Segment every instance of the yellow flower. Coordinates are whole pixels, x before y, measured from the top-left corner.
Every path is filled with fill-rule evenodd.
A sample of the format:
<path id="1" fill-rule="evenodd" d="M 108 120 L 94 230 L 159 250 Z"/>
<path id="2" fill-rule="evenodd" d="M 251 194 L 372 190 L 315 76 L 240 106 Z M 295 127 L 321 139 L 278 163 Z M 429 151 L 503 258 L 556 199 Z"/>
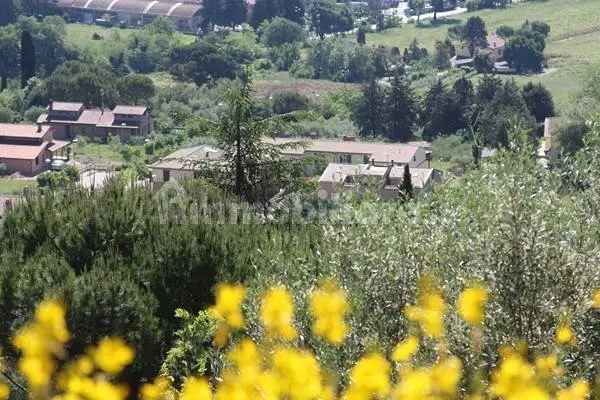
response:
<path id="1" fill-rule="evenodd" d="M 313 355 L 305 351 L 291 348 L 278 348 L 273 355 L 273 372 L 279 385 L 279 389 L 284 398 L 288 398 L 292 400 L 308 400 L 317 399 L 322 390 L 322 383 L 320 367 Z"/>
<path id="2" fill-rule="evenodd" d="M 35 319 L 44 329 L 47 332 L 51 335 L 53 339 L 61 343 L 66 343 L 69 339 L 69 333 L 66 326 L 65 319 L 65 309 L 63 305 L 57 301 L 53 300 L 46 300 L 41 303 L 38 306 L 35 313 Z"/>
<path id="3" fill-rule="evenodd" d="M 212 394 L 210 387 L 206 379 L 201 378 L 189 377 L 185 382 L 181 391 L 180 400 L 211 400 Z"/>
<path id="4" fill-rule="evenodd" d="M 7 400 L 10 394 L 10 390 L 9 386 L 3 383 L 0 383 L 0 400 Z"/>
<path id="5" fill-rule="evenodd" d="M 393 392 L 392 398 L 395 400 L 429 400 L 433 390 L 433 384 L 430 371 L 424 368 L 419 369 L 412 369 L 403 371 L 398 384 Z"/>
<path id="6" fill-rule="evenodd" d="M 170 387 L 170 381 L 165 377 L 158 377 L 151 383 L 147 383 L 142 386 L 140 390 L 140 398 L 143 400 L 160 400 L 164 399 Z"/>
<path id="7" fill-rule="evenodd" d="M 217 287 L 216 296 L 216 304 L 209 309 L 209 313 L 218 319 L 224 320 L 231 328 L 240 329 L 244 327 L 244 319 L 241 308 L 242 303 L 245 297 L 245 288 L 241 285 L 236 285 L 222 284 Z"/>
<path id="8" fill-rule="evenodd" d="M 590 387 L 587 381 L 582 379 L 578 379 L 569 387 L 565 389 L 560 390 L 557 394 L 557 400 L 583 400 L 587 399 L 590 395 Z"/>
<path id="9" fill-rule="evenodd" d="M 397 344 L 397 345 L 393 351 L 392 359 L 397 362 L 404 362 L 409 361 L 410 358 L 414 356 L 418 349 L 419 341 L 417 337 L 411 335 L 402 342 Z"/>
<path id="10" fill-rule="evenodd" d="M 458 302 L 458 308 L 460 316 L 468 323 L 473 326 L 481 325 L 483 321 L 484 317 L 485 306 L 488 298 L 487 290 L 480 286 L 475 286 L 464 290 L 459 297 Z"/>
<path id="11" fill-rule="evenodd" d="M 51 358 L 43 356 L 28 356 L 26 355 L 21 358 L 18 363 L 19 371 L 26 377 L 29 384 L 35 391 L 49 384 L 52 375 L 55 369 L 55 363 Z"/>
<path id="12" fill-rule="evenodd" d="M 405 310 L 405 315 L 410 321 L 417 322 L 425 334 L 433 338 L 439 338 L 443 336 L 444 332 L 443 322 L 446 308 L 446 305 L 439 289 L 433 280 L 429 276 L 425 276 L 419 280 L 419 293 L 416 305 L 407 306 Z"/>
<path id="13" fill-rule="evenodd" d="M 456 394 L 458 385 L 462 375 L 462 363 L 457 357 L 450 357 L 433 366 L 432 371 L 432 380 L 435 386 L 436 390 L 446 395 L 453 396 Z"/>
<path id="14" fill-rule="evenodd" d="M 555 339 L 558 344 L 563 345 L 574 345 L 576 342 L 576 338 L 574 333 L 571 327 L 567 322 L 562 322 L 559 326 L 556 331 Z"/>
<path id="15" fill-rule="evenodd" d="M 524 399 L 539 400 L 549 400 L 550 396 L 537 382 L 534 368 L 518 353 L 511 351 L 506 351 L 502 359 L 500 366 L 493 372 L 492 379 L 491 391 L 494 395 L 502 398 L 505 400 L 520 400 Z"/>
<path id="16" fill-rule="evenodd" d="M 342 344 L 345 338 L 347 331 L 347 327 L 344 318 L 349 309 L 344 291 L 336 287 L 334 283 L 328 282 L 324 286 L 313 293 L 310 300 L 310 311 L 314 319 L 312 328 L 315 335 L 324 338 L 333 344 L 338 345 Z"/>
<path id="17" fill-rule="evenodd" d="M 110 382 L 102 380 L 98 380 L 94 382 L 93 388 L 87 393 L 87 397 L 91 400 L 123 400 L 127 397 L 128 391 L 126 387 L 121 385 L 115 385 Z"/>
<path id="18" fill-rule="evenodd" d="M 550 355 L 537 357 L 535 360 L 535 365 L 536 369 L 541 376 L 548 377 L 553 376 L 557 376 L 562 374 L 562 369 L 558 365 L 558 359 L 555 353 Z"/>
<path id="19" fill-rule="evenodd" d="M 293 325 L 293 321 L 294 307 L 292 297 L 284 287 L 278 286 L 271 289 L 263 296 L 260 313 L 262 322 L 266 330 L 268 335 L 288 340 L 293 340 L 296 336 L 296 331 Z"/>
<path id="20" fill-rule="evenodd" d="M 598 309 L 600 309 L 600 289 L 597 289 L 594 293 L 592 299 L 592 307 Z"/>
<path id="21" fill-rule="evenodd" d="M 229 352 L 228 357 L 238 369 L 239 374 L 243 379 L 251 382 L 258 377 L 261 371 L 260 356 L 256 345 L 251 339 L 244 339 L 239 343 Z"/>
<path id="22" fill-rule="evenodd" d="M 390 365 L 383 355 L 376 353 L 372 353 L 361 358 L 353 368 L 350 373 L 350 385 L 345 397 L 347 399 L 361 399 L 359 398 L 369 399 L 373 397 L 384 397 L 390 392 Z"/>
<path id="23" fill-rule="evenodd" d="M 119 373 L 134 360 L 134 350 L 126 344 L 121 338 L 116 337 L 114 338 L 103 338 L 96 349 L 92 350 L 92 356 L 98 368 L 110 374 L 115 375 Z"/>

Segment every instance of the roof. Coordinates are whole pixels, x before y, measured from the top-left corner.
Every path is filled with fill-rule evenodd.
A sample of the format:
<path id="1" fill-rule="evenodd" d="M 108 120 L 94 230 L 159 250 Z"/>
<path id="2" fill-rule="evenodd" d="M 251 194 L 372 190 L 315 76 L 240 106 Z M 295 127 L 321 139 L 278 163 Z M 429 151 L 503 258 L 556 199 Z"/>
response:
<path id="1" fill-rule="evenodd" d="M 178 150 L 159 160 L 150 167 L 154 168 L 163 169 L 181 170 L 192 169 L 193 163 L 201 161 L 213 161 L 222 159 L 222 151 L 214 147 L 206 145 L 192 147 Z"/>
<path id="2" fill-rule="evenodd" d="M 147 107 L 143 106 L 132 106 L 118 105 L 111 111 L 115 114 L 134 115 L 142 115 L 147 111 Z"/>
<path id="3" fill-rule="evenodd" d="M 305 147 L 298 146 L 281 150 L 283 154 L 296 155 L 301 155 L 307 152 L 318 153 L 352 154 L 359 155 L 366 155 L 376 162 L 383 163 L 387 163 L 392 161 L 400 163 L 410 163 L 414 157 L 419 148 L 418 146 L 396 143 L 349 141 L 317 140 L 310 140 L 304 141 L 296 139 L 283 139 L 279 138 L 274 140 L 266 139 L 273 143 L 282 145 L 283 144 L 302 141 L 305 145 Z"/>
<path id="4" fill-rule="evenodd" d="M 48 143 L 44 143 L 36 146 L 22 145 L 14 145 L 0 144 L 0 160 L 4 158 L 7 159 L 17 159 L 32 160 L 39 156 L 44 149 L 47 144 Z"/>
<path id="5" fill-rule="evenodd" d="M 53 140 L 48 149 L 51 152 L 55 152 L 69 145 L 72 142 L 67 141 Z"/>
<path id="6" fill-rule="evenodd" d="M 498 35 L 494 32 L 488 34 L 487 38 L 488 48 L 494 50 L 504 48 L 506 44 L 506 40 Z"/>
<path id="7" fill-rule="evenodd" d="M 383 178 L 390 166 L 374 166 L 370 164 L 360 164 L 354 165 L 330 163 L 319 179 L 320 183 L 324 182 L 331 183 L 343 183 L 348 176 L 379 177 Z M 410 168 L 411 180 L 414 188 L 423 189 L 431 179 L 433 174 L 433 169 L 425 168 Z M 404 166 L 398 165 L 391 167 L 389 177 L 402 179 L 404 175 Z"/>
<path id="8" fill-rule="evenodd" d="M 184 0 L 58 0 L 57 6 L 64 8 L 73 8 L 104 12 L 113 12 L 133 14 L 143 14 L 161 16 L 169 16 L 179 18 L 191 18 L 199 12 L 201 7 L 199 2 Z"/>
<path id="9" fill-rule="evenodd" d="M 56 111 L 75 112 L 79 111 L 84 105 L 82 104 L 84 103 L 66 102 L 61 102 L 53 101 L 50 105 L 52 110 Z"/>
<path id="10" fill-rule="evenodd" d="M 44 137 L 47 133 L 50 128 L 51 127 L 43 125 L 38 132 L 38 125 L 20 124 L 10 124 L 0 123 L 0 137 L 23 138 L 33 138 L 40 139 Z"/>

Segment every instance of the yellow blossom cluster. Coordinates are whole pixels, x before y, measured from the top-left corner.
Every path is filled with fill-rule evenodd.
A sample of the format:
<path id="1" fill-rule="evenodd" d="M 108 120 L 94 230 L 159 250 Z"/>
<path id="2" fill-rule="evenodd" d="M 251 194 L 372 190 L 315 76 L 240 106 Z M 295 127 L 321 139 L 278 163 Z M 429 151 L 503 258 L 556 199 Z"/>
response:
<path id="1" fill-rule="evenodd" d="M 172 378 L 163 375 L 140 386 L 139 400 L 455 400 L 461 398 L 511 400 L 588 400 L 592 390 L 587 380 L 578 379 L 566 384 L 558 348 L 576 343 L 575 333 L 566 320 L 562 320 L 556 330 L 556 351 L 532 357 L 524 346 L 503 348 L 496 368 L 485 372 L 464 370 L 462 360 L 451 354 L 444 342 L 444 319 L 448 308 L 440 290 L 431 278 L 425 277 L 420 281 L 417 303 L 406 308 L 410 333 L 387 354 L 380 350 L 372 350 L 359 358 L 340 383 L 313 352 L 293 344 L 293 339 L 306 340 L 299 336 L 294 325 L 294 305 L 292 295 L 282 286 L 273 287 L 264 294 L 260 306 L 260 318 L 265 330 L 265 340 L 254 340 L 246 336 L 229 345 L 230 332 L 245 326 L 242 308 L 246 290 L 240 285 L 221 285 L 217 290 L 216 303 L 209 313 L 227 330 L 226 342 L 215 343 L 219 348 L 228 345 L 222 374 L 209 377 L 189 376 L 179 390 L 171 386 Z M 64 347 L 69 337 L 65 321 L 65 308 L 54 300 L 41 303 L 32 321 L 17 333 L 13 343 L 23 353 L 18 365 L 31 391 L 31 398 L 43 400 L 125 400 L 129 393 L 128 387 L 117 382 L 119 375 L 134 360 L 134 351 L 120 338 L 105 338 L 78 357 L 68 361 Z M 330 281 L 310 294 L 309 308 L 313 321 L 313 334 L 336 346 L 341 346 L 349 330 L 345 321 L 349 308 L 345 292 Z M 464 290 L 456 302 L 456 313 L 471 326 L 471 331 L 482 332 L 488 293 L 482 286 L 475 285 Z M 0 385 L 0 400 L 5 400 L 9 394 L 8 387 Z M 430 342 L 437 345 L 432 349 L 424 349 Z M 488 371 L 490 377 L 489 382 L 484 378 Z"/>
<path id="2" fill-rule="evenodd" d="M 313 292 L 310 301 L 310 311 L 314 319 L 313 326 L 313 331 L 315 335 L 322 337 L 334 344 L 341 345 L 343 342 L 347 333 L 347 325 L 345 321 L 345 317 L 349 310 L 349 307 L 346 298 L 345 292 L 337 287 L 333 282 L 327 282 L 323 287 Z"/>

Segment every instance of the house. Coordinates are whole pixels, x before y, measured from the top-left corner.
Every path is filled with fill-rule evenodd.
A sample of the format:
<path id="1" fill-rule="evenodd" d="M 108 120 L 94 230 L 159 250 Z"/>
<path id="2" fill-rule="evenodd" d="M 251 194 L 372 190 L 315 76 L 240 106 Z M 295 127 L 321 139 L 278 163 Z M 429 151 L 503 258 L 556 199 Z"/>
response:
<path id="1" fill-rule="evenodd" d="M 490 57 L 494 63 L 498 62 L 504 58 L 504 53 L 506 45 L 506 40 L 494 32 L 487 35 L 487 46 L 486 50 L 488 50 Z"/>
<path id="2" fill-rule="evenodd" d="M 211 146 L 202 145 L 176 151 L 164 158 L 162 158 L 150 166 L 154 183 L 163 183 L 172 180 L 177 180 L 196 177 L 203 162 L 222 160 L 222 151 Z"/>
<path id="3" fill-rule="evenodd" d="M 25 176 L 33 176 L 49 168 L 53 159 L 68 157 L 68 148 L 70 142 L 58 140 L 54 139 L 53 134 L 54 130 L 51 126 L 16 124 L 0 124 L 0 163 L 5 164 L 11 172 L 16 172 Z"/>
<path id="4" fill-rule="evenodd" d="M 83 103 L 63 102 L 51 101 L 46 112 L 38 118 L 37 123 L 51 125 L 54 129 L 54 136 L 59 139 L 69 140 L 77 136 L 84 136 L 106 140 L 109 135 L 114 135 L 126 140 L 133 136 L 147 136 L 152 130 L 152 121 L 147 106 L 130 106 L 118 105 L 113 110 L 98 108 L 86 108 Z"/>
<path id="5" fill-rule="evenodd" d="M 110 22 L 128 26 L 137 26 L 149 23 L 157 17 L 166 17 L 171 19 L 178 30 L 185 32 L 196 33 L 201 23 L 201 10 L 202 6 L 200 0 L 52 0 L 58 9 L 62 10 L 70 20 L 89 24 Z"/>
<path id="6" fill-rule="evenodd" d="M 400 198 L 399 187 L 403 182 L 405 167 L 391 162 L 386 166 L 380 166 L 373 164 L 359 164 L 355 165 L 330 163 L 319 179 L 319 195 L 320 199 L 334 200 L 344 192 L 356 191 L 361 192 L 370 188 L 377 192 L 382 199 L 391 200 Z M 431 190 L 434 181 L 441 177 L 440 173 L 430 168 L 410 168 L 411 180 L 415 194 Z"/>
<path id="7" fill-rule="evenodd" d="M 346 164 L 366 164 L 373 163 L 378 166 L 386 166 L 393 162 L 399 165 L 408 164 L 411 168 L 428 166 L 430 162 L 430 151 L 425 146 L 397 143 L 371 142 L 359 141 L 352 137 L 345 137 L 341 140 L 320 140 L 289 138 L 265 139 L 273 144 L 287 146 L 282 148 L 283 155 L 291 158 L 320 157 L 329 163 Z"/>

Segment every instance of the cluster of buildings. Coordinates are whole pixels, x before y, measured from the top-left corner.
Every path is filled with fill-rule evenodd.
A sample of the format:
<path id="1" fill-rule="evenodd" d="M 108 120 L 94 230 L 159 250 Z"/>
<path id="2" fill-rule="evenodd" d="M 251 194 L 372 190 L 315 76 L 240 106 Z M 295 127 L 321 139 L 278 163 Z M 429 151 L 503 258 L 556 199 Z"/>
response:
<path id="1" fill-rule="evenodd" d="M 510 67 L 504 59 L 504 54 L 506 46 L 506 40 L 494 32 L 487 35 L 487 45 L 485 48 L 475 49 L 475 53 L 486 54 L 493 66 L 495 72 L 504 73 L 508 73 L 512 72 Z M 471 67 L 474 65 L 474 61 L 476 54 L 471 54 L 471 51 L 466 47 L 457 49 L 457 54 L 450 59 L 451 67 L 456 68 Z"/>
<path id="2" fill-rule="evenodd" d="M 39 117 L 36 124 L 0 124 L 0 164 L 4 164 L 12 172 L 16 172 L 24 176 L 33 176 L 56 165 L 69 161 L 70 154 L 69 149 L 72 139 L 78 136 L 83 136 L 105 142 L 109 135 L 119 136 L 123 140 L 127 140 L 133 136 L 144 136 L 150 133 L 152 129 L 152 120 L 147 107 L 139 106 L 127 106 L 119 105 L 112 109 L 86 108 L 83 103 L 55 102 L 50 102 L 46 112 Z"/>
<path id="3" fill-rule="evenodd" d="M 345 192 L 375 189 L 383 199 L 399 198 L 399 190 L 404 178 L 405 166 L 409 167 L 412 185 L 415 192 L 427 191 L 431 189 L 434 182 L 440 178 L 440 173 L 431 168 L 431 150 L 429 144 L 425 142 L 404 144 L 398 143 L 362 142 L 347 138 L 340 140 L 310 140 L 302 141 L 291 139 L 265 139 L 270 143 L 282 146 L 282 154 L 290 160 L 314 157 L 326 162 L 327 166 L 319 179 L 319 195 L 322 199 L 333 200 Z M 154 182 L 160 184 L 168 181 L 196 177 L 204 162 L 222 160 L 222 152 L 215 147 L 203 145 L 177 151 L 151 165 Z"/>

